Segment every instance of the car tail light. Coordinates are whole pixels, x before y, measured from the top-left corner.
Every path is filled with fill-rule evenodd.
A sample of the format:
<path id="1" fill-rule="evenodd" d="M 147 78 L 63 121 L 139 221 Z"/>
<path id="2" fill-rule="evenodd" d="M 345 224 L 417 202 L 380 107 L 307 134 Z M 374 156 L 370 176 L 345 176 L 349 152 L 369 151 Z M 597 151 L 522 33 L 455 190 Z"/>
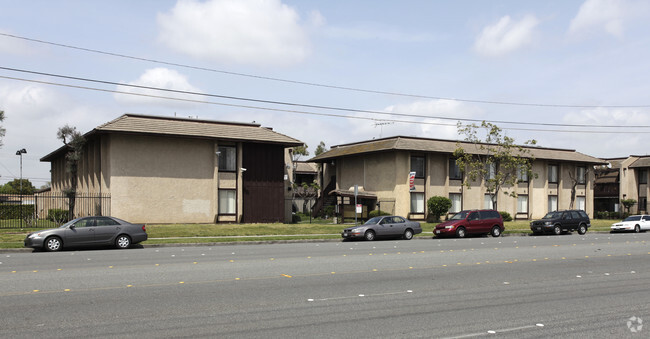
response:
<path id="1" fill-rule="evenodd" d="M 142 226 L 142 230 L 146 232 L 146 226 L 144 223 Z"/>

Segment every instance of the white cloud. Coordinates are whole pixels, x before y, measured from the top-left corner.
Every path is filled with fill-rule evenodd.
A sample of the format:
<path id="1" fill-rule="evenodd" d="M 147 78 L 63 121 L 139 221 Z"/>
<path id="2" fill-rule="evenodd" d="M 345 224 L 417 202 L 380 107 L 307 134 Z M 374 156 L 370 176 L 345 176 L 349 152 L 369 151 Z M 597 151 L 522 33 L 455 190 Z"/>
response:
<path id="1" fill-rule="evenodd" d="M 170 12 L 158 14 L 159 41 L 173 50 L 202 59 L 213 61 L 260 65 L 279 65 L 300 62 L 309 54 L 309 42 L 304 29 L 300 24 L 300 17 L 294 9 L 276 0 L 212 0 L 204 2 L 193 0 L 179 0 Z M 313 25 L 324 22 L 322 16 L 312 13 Z"/>
<path id="2" fill-rule="evenodd" d="M 27 42 L 16 38 L 0 35 L 0 54 L 6 54 L 22 56 L 29 55 L 33 52 L 33 49 L 29 46 Z M 0 33 L 12 35 L 12 33 L 6 30 L 0 29 Z"/>
<path id="3" fill-rule="evenodd" d="M 187 77 L 181 74 L 176 71 L 165 68 L 153 68 L 145 71 L 137 80 L 126 83 L 132 85 L 168 89 L 189 92 L 200 92 L 200 90 L 189 83 Z M 180 101 L 171 101 L 163 99 L 135 95 L 123 94 L 114 94 L 116 100 L 122 103 L 151 104 L 162 104 L 168 106 L 187 106 L 193 104 Z M 193 100 L 199 100 L 202 98 L 193 95 L 159 91 L 148 89 L 143 89 L 125 86 L 117 86 L 117 91 L 130 93 L 186 99 Z"/>
<path id="4" fill-rule="evenodd" d="M 540 22 L 534 15 L 527 15 L 518 21 L 514 20 L 509 16 L 502 17 L 497 23 L 485 27 L 475 41 L 474 48 L 479 54 L 487 56 L 499 56 L 507 54 L 532 44 L 535 38 L 535 29 Z"/>
<path id="5" fill-rule="evenodd" d="M 646 133 L 635 133 L 625 134 L 626 130 L 630 132 L 644 130 L 635 126 L 650 126 L 650 114 L 638 109 L 630 109 L 622 108 L 618 109 L 596 108 L 594 109 L 586 109 L 569 113 L 564 116 L 563 123 L 570 124 L 581 124 L 611 126 L 633 126 L 630 128 L 619 128 L 615 130 L 619 134 L 583 133 L 558 133 L 553 136 L 551 142 L 555 147 L 571 148 L 595 157 L 622 157 L 634 154 L 648 154 Z M 601 128 L 589 128 L 589 130 L 612 131 L 612 128 L 605 129 Z M 567 129 L 579 130 L 574 127 Z"/>
<path id="6" fill-rule="evenodd" d="M 623 24 L 626 18 L 628 12 L 627 8 L 628 4 L 623 0 L 587 0 L 581 6 L 576 16 L 572 19 L 569 30 L 569 34 L 576 35 L 583 34 L 593 30 L 598 30 L 602 29 L 609 34 L 619 37 L 623 35 L 624 29 Z"/>

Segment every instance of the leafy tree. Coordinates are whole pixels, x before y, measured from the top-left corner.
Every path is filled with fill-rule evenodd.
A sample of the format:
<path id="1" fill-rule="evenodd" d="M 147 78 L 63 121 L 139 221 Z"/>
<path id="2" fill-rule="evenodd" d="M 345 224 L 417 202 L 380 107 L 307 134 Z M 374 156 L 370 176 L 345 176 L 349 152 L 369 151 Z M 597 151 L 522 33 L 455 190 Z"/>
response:
<path id="1" fill-rule="evenodd" d="M 516 190 L 507 188 L 514 188 L 520 177 L 524 176 L 537 178 L 537 174 L 532 172 L 532 164 L 534 160 L 529 149 L 523 146 L 513 144 L 515 139 L 502 135 L 502 129 L 491 123 L 483 121 L 480 126 L 475 124 L 464 125 L 459 121 L 458 126 L 458 133 L 465 136 L 465 141 L 469 142 L 469 145 L 458 144 L 454 154 L 458 166 L 464 174 L 463 185 L 469 189 L 472 183 L 482 180 L 487 192 L 491 194 L 493 208 L 497 210 L 497 201 L 498 195 L 501 191 L 508 196 L 517 197 Z M 481 140 L 478 136 L 479 129 L 485 130 L 485 139 Z M 536 140 L 527 140 L 524 145 L 536 145 Z"/>
<path id="2" fill-rule="evenodd" d="M 34 194 L 35 188 L 31 182 L 27 179 L 22 179 L 22 192 L 21 189 L 21 179 L 14 179 L 14 180 L 5 184 L 0 187 L 0 193 L 7 194 L 18 194 L 29 195 Z"/>
<path id="3" fill-rule="evenodd" d="M 328 150 L 326 147 L 325 143 L 322 140 L 317 147 L 314 153 L 317 156 L 327 151 Z"/>
<path id="4" fill-rule="evenodd" d="M 57 136 L 68 148 L 65 156 L 66 160 L 66 168 L 70 175 L 70 186 L 63 189 L 63 191 L 69 199 L 69 206 L 68 217 L 70 221 L 74 218 L 74 213 L 77 189 L 78 177 L 78 166 L 83 154 L 83 149 L 86 142 L 82 134 L 77 131 L 76 127 L 72 127 L 66 124 L 66 125 L 58 129 Z"/>
<path id="5" fill-rule="evenodd" d="M 622 199 L 621 202 L 626 210 L 626 211 L 629 215 L 629 211 L 631 207 L 637 203 L 638 202 L 634 199 Z"/>
<path id="6" fill-rule="evenodd" d="M 309 184 L 305 182 L 299 184 L 293 183 L 293 193 L 303 199 L 303 212 L 307 204 L 307 202 L 312 200 L 318 196 L 318 192 L 320 189 L 320 187 L 315 180 Z M 311 211 L 309 212 L 310 218 L 311 223 Z"/>
<path id="7" fill-rule="evenodd" d="M 305 143 L 304 145 L 293 147 L 292 152 L 293 157 L 292 159 L 294 162 L 299 161 L 302 156 L 309 156 L 309 152 L 307 149 L 308 147 Z"/>
<path id="8" fill-rule="evenodd" d="M 441 216 L 449 211 L 452 206 L 452 201 L 448 198 L 440 196 L 433 196 L 427 200 L 427 207 L 429 214 L 435 221 L 439 221 Z"/>

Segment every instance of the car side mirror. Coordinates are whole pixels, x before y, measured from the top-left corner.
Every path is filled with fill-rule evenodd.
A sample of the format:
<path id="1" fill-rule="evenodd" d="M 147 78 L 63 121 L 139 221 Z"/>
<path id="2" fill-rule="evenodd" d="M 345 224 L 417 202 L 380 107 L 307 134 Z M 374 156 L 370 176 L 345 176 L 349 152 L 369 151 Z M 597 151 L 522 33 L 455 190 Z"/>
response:
<path id="1" fill-rule="evenodd" d="M 71 225 L 69 228 L 73 230 L 75 229 L 75 225 Z"/>

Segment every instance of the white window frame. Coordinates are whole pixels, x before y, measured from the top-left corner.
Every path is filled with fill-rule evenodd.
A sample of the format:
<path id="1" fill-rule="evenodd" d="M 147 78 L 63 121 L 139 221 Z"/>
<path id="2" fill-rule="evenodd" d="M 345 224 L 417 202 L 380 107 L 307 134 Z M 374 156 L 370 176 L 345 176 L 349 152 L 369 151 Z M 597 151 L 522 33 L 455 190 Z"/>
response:
<path id="1" fill-rule="evenodd" d="M 492 198 L 494 197 L 494 194 L 485 194 L 484 197 L 484 208 L 487 209 L 494 209 L 494 206 Z"/>
<path id="2" fill-rule="evenodd" d="M 518 195 L 517 198 L 517 213 L 526 214 L 528 213 L 528 195 Z"/>
<path id="3" fill-rule="evenodd" d="M 586 210 L 586 197 L 584 196 L 577 196 L 576 199 L 576 208 L 580 210 Z"/>
<path id="4" fill-rule="evenodd" d="M 556 195 L 549 195 L 548 198 L 548 212 L 558 211 L 558 196 Z"/>
<path id="5" fill-rule="evenodd" d="M 221 215 L 231 215 L 236 214 L 237 199 L 236 198 L 236 190 L 228 189 L 220 189 L 218 192 L 218 213 Z"/>
<path id="6" fill-rule="evenodd" d="M 425 214 L 424 193 L 422 192 L 412 192 L 410 196 L 411 204 L 411 213 L 418 214 Z"/>
<path id="7" fill-rule="evenodd" d="M 450 201 L 451 199 L 452 205 L 449 211 L 451 213 L 457 213 L 461 211 L 462 209 L 462 193 L 450 193 L 449 196 Z"/>

